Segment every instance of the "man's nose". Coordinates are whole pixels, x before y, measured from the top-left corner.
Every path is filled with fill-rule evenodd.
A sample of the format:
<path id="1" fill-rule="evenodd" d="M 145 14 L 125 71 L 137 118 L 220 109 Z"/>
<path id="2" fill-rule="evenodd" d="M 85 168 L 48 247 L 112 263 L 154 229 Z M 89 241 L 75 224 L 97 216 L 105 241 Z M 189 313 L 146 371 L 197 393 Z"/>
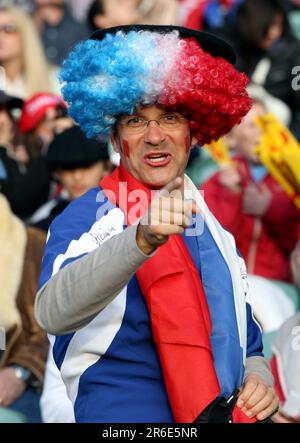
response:
<path id="1" fill-rule="evenodd" d="M 155 145 L 160 143 L 165 140 L 166 136 L 159 126 L 159 122 L 155 120 L 151 120 L 148 124 L 145 131 L 144 138 L 145 142 L 151 144 Z"/>

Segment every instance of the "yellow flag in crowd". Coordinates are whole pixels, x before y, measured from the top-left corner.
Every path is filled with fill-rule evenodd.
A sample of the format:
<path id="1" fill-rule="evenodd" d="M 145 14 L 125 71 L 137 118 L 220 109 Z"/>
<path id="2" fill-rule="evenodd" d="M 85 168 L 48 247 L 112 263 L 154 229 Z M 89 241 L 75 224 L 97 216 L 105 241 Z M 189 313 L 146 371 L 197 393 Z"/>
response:
<path id="1" fill-rule="evenodd" d="M 262 164 L 266 167 L 268 171 L 287 193 L 297 207 L 300 208 L 300 145 L 287 128 L 283 126 L 277 118 L 272 113 L 268 113 L 263 116 L 256 118 L 256 122 L 262 130 L 261 142 L 257 147 L 257 153 Z M 224 137 L 205 146 L 214 160 L 221 166 L 235 163 L 230 157 L 229 150 L 224 141 Z"/>
<path id="2" fill-rule="evenodd" d="M 208 149 L 208 150 L 210 154 L 217 164 L 221 165 L 219 166 L 231 164 L 233 163 L 231 158 L 230 157 L 229 151 L 225 143 L 224 144 L 224 139 L 223 137 L 218 140 L 219 141 L 214 141 L 209 144 L 204 146 Z"/>
<path id="3" fill-rule="evenodd" d="M 282 125 L 274 115 L 268 113 L 261 117 L 257 117 L 256 121 L 261 128 L 263 133 L 260 144 L 258 145 L 257 150 L 261 163 L 265 166 L 274 179 L 279 183 L 289 196 L 297 207 L 300 208 L 300 145 L 287 128 Z"/>

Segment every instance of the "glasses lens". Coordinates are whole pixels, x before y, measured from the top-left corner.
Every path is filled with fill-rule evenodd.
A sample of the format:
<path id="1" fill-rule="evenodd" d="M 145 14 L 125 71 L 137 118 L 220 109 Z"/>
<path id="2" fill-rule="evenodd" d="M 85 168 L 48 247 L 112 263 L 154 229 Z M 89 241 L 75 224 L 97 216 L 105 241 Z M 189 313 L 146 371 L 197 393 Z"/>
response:
<path id="1" fill-rule="evenodd" d="M 132 116 L 134 117 L 129 117 L 125 118 L 120 121 L 121 126 L 123 126 L 130 129 L 137 129 L 141 128 L 145 126 L 145 120 L 143 119 L 144 118 Z"/>
<path id="2" fill-rule="evenodd" d="M 159 124 L 160 122 L 161 127 L 166 128 L 175 128 L 181 125 L 185 120 L 185 118 L 184 117 L 179 115 L 179 114 L 174 113 L 170 113 L 163 116 L 159 119 Z"/>

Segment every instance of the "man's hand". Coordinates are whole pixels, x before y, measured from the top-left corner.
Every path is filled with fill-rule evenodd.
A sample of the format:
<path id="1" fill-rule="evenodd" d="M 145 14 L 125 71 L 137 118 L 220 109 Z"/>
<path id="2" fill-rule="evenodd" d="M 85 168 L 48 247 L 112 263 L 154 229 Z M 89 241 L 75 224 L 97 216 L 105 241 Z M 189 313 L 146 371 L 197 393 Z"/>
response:
<path id="1" fill-rule="evenodd" d="M 151 253 L 158 247 L 165 243 L 170 235 L 183 233 L 185 229 L 189 227 L 191 223 L 193 213 L 200 212 L 195 203 L 191 200 L 184 200 L 180 189 L 183 183 L 183 178 L 177 177 L 165 186 L 164 188 L 157 192 L 146 214 L 140 222 L 137 231 L 137 245 L 147 255 Z"/>
<path id="2" fill-rule="evenodd" d="M 260 216 L 264 215 L 268 208 L 270 204 L 272 197 L 272 193 L 266 185 L 263 185 L 259 187 L 253 184 L 249 184 L 247 188 L 245 189 L 243 197 L 243 213 L 255 216 Z"/>
<path id="3" fill-rule="evenodd" d="M 275 411 L 279 404 L 277 396 L 274 389 L 266 384 L 266 383 L 262 378 L 255 374 L 249 374 L 245 379 L 243 386 L 240 391 L 238 400 L 237 405 L 250 419 L 255 416 L 259 420 L 263 420 L 269 416 Z"/>
<path id="4" fill-rule="evenodd" d="M 26 386 L 24 382 L 16 377 L 14 369 L 10 367 L 5 368 L 0 370 L 0 399 L 1 401 L 0 406 L 7 407 L 22 395 L 26 388 Z"/>

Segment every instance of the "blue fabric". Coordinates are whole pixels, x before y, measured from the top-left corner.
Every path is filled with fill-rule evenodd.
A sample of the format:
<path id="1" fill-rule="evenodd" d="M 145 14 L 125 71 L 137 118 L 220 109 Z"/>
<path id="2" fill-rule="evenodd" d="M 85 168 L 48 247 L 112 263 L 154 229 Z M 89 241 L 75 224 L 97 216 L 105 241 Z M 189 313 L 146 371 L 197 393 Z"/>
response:
<path id="1" fill-rule="evenodd" d="M 244 373 L 243 362 L 243 353 L 240 344 L 233 295 L 231 276 L 227 265 L 212 236 L 206 225 L 201 236 L 195 237 L 183 236 L 190 253 L 198 269 L 208 303 L 212 325 L 212 334 L 210 338 L 214 358 L 214 362 L 216 371 L 220 385 L 222 395 L 226 396 L 230 395 L 234 388 L 240 386 L 242 382 Z"/>
<path id="2" fill-rule="evenodd" d="M 6 169 L 1 159 L 0 160 L 0 180 L 5 180 L 7 178 L 7 174 Z"/>
<path id="3" fill-rule="evenodd" d="M 14 402 L 9 406 L 9 409 L 22 413 L 25 416 L 28 423 L 42 423 L 41 413 L 39 404 L 40 400 L 40 395 L 36 389 L 32 387 L 28 387 L 24 393 Z"/>
<path id="4" fill-rule="evenodd" d="M 246 302 L 247 322 L 247 357 L 258 356 L 264 356 L 263 351 L 263 347 L 262 336 L 261 331 L 257 323 L 254 321 L 251 306 Z"/>
<path id="5" fill-rule="evenodd" d="M 68 347 L 69 344 L 74 335 L 74 333 L 70 333 L 65 335 L 57 336 L 54 343 L 53 350 L 53 356 L 56 366 L 60 369 L 65 357 Z"/>
<path id="6" fill-rule="evenodd" d="M 267 169 L 262 165 L 260 164 L 251 164 L 250 167 L 251 175 L 252 177 L 255 182 L 259 182 L 263 180 L 266 176 L 268 173 Z"/>
<path id="7" fill-rule="evenodd" d="M 205 23 L 210 27 L 208 28 L 219 28 L 223 26 L 225 21 L 224 10 L 221 4 L 220 4 L 219 0 L 213 0 L 208 3 L 208 4 L 204 12 L 204 19 Z"/>
<path id="8" fill-rule="evenodd" d="M 221 395 L 228 397 L 235 387 L 239 387 L 242 383 L 244 375 L 243 358 L 243 351 L 240 345 L 237 322 L 234 303 L 231 275 L 227 265 L 210 232 L 205 224 L 203 234 L 196 237 L 184 235 L 184 240 L 187 247 L 199 272 L 208 303 L 212 325 L 212 333 L 210 339 L 214 358 L 214 362 L 221 390 Z M 262 349 L 263 348 L 261 332 L 257 324 L 252 317 L 252 311 L 250 306 L 247 302 L 246 306 L 247 316 L 247 349 L 246 356 L 263 356 Z M 200 213 L 196 217 L 201 217 Z"/>
<path id="9" fill-rule="evenodd" d="M 95 364 L 89 367 L 81 376 L 75 407 L 75 417 L 77 422 L 159 422 L 170 423 L 174 422 L 166 391 L 155 344 L 153 340 L 149 314 L 142 294 L 139 287 L 136 277 L 133 277 L 128 285 L 126 309 L 122 325 L 108 349 Z"/>
<path id="10" fill-rule="evenodd" d="M 96 222 L 99 217 L 98 210 L 103 206 L 109 210 L 113 207 L 107 199 L 99 197 L 100 188 L 97 187 L 87 192 L 84 196 L 73 201 L 52 223 L 49 230 L 50 235 L 47 243 L 43 260 L 42 268 L 39 285 L 39 289 L 51 278 L 53 271 L 53 265 L 57 256 L 66 252 L 71 241 L 79 239 L 84 233 L 89 231 L 92 225 Z M 59 267 L 61 269 L 71 262 L 85 255 L 86 254 L 68 259 Z M 51 234 L 53 230 L 54 235 Z"/>

